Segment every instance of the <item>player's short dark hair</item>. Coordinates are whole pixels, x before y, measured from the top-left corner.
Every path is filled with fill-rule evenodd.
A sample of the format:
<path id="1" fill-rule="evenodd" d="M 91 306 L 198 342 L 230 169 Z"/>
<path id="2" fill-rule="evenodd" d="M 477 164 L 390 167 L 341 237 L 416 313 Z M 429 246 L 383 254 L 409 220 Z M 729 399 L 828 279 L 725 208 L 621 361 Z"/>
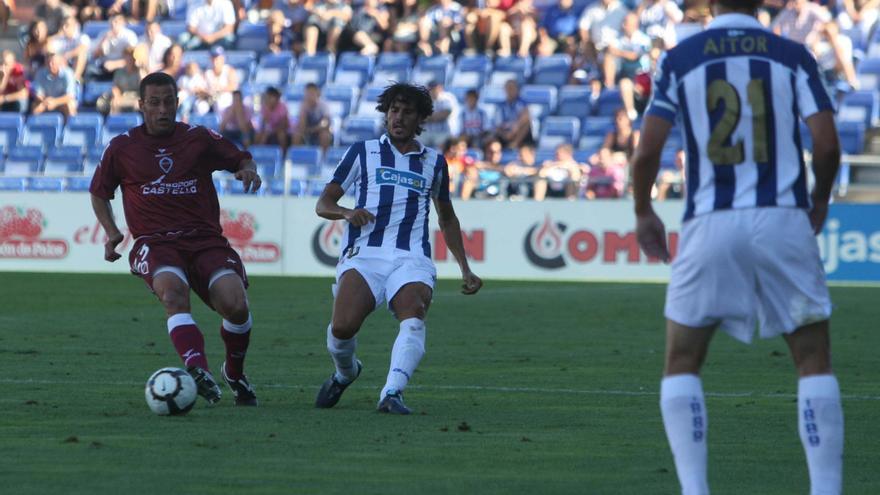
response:
<path id="1" fill-rule="evenodd" d="M 403 101 L 414 105 L 419 116 L 423 119 L 429 117 L 433 112 L 433 100 L 427 88 L 423 86 L 397 82 L 386 87 L 384 91 L 378 96 L 378 104 L 375 109 L 386 115 L 394 101 Z"/>
<path id="2" fill-rule="evenodd" d="M 139 87 L 139 95 L 142 100 L 144 98 L 147 85 L 148 86 L 173 86 L 175 96 L 176 97 L 178 90 L 176 82 L 174 78 L 168 74 L 163 72 L 153 72 L 144 77 L 141 81 Z"/>
<path id="3" fill-rule="evenodd" d="M 744 11 L 748 11 L 752 12 L 759 8 L 764 2 L 764 0 L 717 0 L 718 4 L 730 9 Z"/>

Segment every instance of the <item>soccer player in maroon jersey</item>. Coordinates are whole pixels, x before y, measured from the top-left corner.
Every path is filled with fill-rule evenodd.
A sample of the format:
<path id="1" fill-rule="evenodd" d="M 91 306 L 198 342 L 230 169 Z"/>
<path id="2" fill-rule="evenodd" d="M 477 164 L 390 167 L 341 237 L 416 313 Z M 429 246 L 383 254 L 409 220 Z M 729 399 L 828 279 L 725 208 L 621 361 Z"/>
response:
<path id="1" fill-rule="evenodd" d="M 142 278 L 162 303 L 168 316 L 167 327 L 174 346 L 198 386 L 198 393 L 210 403 L 220 401 L 221 391 L 209 369 L 202 335 L 191 315 L 189 294 L 190 288 L 210 307 L 222 316 L 221 335 L 227 351 L 220 373 L 233 392 L 236 405 L 258 405 L 255 393 L 243 371 L 243 363 L 248 346 L 252 321 L 246 293 L 247 277 L 241 259 L 223 236 L 219 218 L 219 205 L 212 177 L 214 170 L 227 170 L 242 182 L 246 192 L 256 192 L 262 184 L 252 157 L 212 130 L 174 121 L 178 106 L 177 89 L 174 78 L 158 71 L 148 75 L 141 81 L 139 106 L 145 123 L 115 137 L 105 150 L 90 187 L 92 206 L 109 239 L 105 245 L 105 260 L 113 262 L 122 256 L 114 250 L 124 238 L 114 220 L 110 202 L 118 186 L 122 188 L 124 215 L 134 241 L 129 258 L 132 273 Z"/>

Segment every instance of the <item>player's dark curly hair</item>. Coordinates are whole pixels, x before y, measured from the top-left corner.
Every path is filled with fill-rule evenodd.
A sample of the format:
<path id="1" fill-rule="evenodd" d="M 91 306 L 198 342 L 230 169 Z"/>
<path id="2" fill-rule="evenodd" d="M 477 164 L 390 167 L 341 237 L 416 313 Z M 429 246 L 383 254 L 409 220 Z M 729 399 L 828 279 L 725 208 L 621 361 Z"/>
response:
<path id="1" fill-rule="evenodd" d="M 401 101 L 413 104 L 421 120 L 423 120 L 432 114 L 434 110 L 433 105 L 433 100 L 428 89 L 423 86 L 404 83 L 396 82 L 384 88 L 386 89 L 379 95 L 376 110 L 386 115 L 392 104 L 396 101 Z M 416 132 L 417 135 L 421 133 L 423 129 L 420 125 Z"/>
<path id="2" fill-rule="evenodd" d="M 174 90 L 174 94 L 176 98 L 178 90 L 176 82 L 174 78 L 168 74 L 163 72 L 153 72 L 144 77 L 140 82 L 139 89 L 139 95 L 142 100 L 144 98 L 147 85 L 148 86 L 172 86 Z"/>

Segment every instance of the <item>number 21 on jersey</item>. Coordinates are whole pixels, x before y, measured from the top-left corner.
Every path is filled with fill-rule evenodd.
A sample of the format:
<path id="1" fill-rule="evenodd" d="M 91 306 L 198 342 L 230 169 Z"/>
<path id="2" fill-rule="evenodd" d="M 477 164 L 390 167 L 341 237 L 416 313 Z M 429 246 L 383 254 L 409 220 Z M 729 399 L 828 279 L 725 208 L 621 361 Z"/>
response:
<path id="1" fill-rule="evenodd" d="M 708 157 L 714 165 L 738 165 L 746 160 L 743 139 L 729 145 L 725 145 L 741 121 L 741 97 L 734 86 L 724 79 L 715 79 L 707 88 L 707 105 L 709 112 L 715 112 L 723 101 L 724 107 L 723 113 L 711 131 L 708 147 Z M 769 160 L 768 142 L 766 94 L 764 90 L 764 81 L 760 79 L 752 79 L 747 86 L 747 99 L 752 112 L 753 152 L 754 161 L 758 163 L 765 163 Z"/>

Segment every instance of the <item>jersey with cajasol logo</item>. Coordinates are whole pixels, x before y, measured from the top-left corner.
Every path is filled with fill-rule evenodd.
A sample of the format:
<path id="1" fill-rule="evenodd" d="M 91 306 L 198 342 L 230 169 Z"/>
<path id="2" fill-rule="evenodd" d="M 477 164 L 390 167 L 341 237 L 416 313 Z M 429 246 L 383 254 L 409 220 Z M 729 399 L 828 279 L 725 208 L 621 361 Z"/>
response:
<path id="1" fill-rule="evenodd" d="M 447 164 L 444 157 L 434 149 L 421 146 L 419 151 L 402 154 L 391 144 L 388 136 L 383 134 L 379 139 L 359 142 L 351 146 L 339 164 L 330 182 L 338 184 L 345 190 L 354 187 L 356 202 L 355 208 L 365 208 L 375 216 L 375 221 L 359 228 L 347 223 L 342 256 L 351 255 L 362 247 L 384 248 L 392 252 L 396 249 L 431 256 L 428 223 L 431 199 L 435 197 L 443 201 L 449 201 L 449 180 Z"/>
<path id="2" fill-rule="evenodd" d="M 687 39 L 663 55 L 659 61 L 651 104 L 647 113 L 674 122 L 677 114 L 681 116 L 686 162 L 687 193 L 684 220 L 713 211 L 726 209 L 781 206 L 809 208 L 810 204 L 798 120 L 833 107 L 820 78 L 816 62 L 804 46 L 769 32 L 755 18 L 741 14 L 725 14 L 715 19 L 706 30 Z"/>

